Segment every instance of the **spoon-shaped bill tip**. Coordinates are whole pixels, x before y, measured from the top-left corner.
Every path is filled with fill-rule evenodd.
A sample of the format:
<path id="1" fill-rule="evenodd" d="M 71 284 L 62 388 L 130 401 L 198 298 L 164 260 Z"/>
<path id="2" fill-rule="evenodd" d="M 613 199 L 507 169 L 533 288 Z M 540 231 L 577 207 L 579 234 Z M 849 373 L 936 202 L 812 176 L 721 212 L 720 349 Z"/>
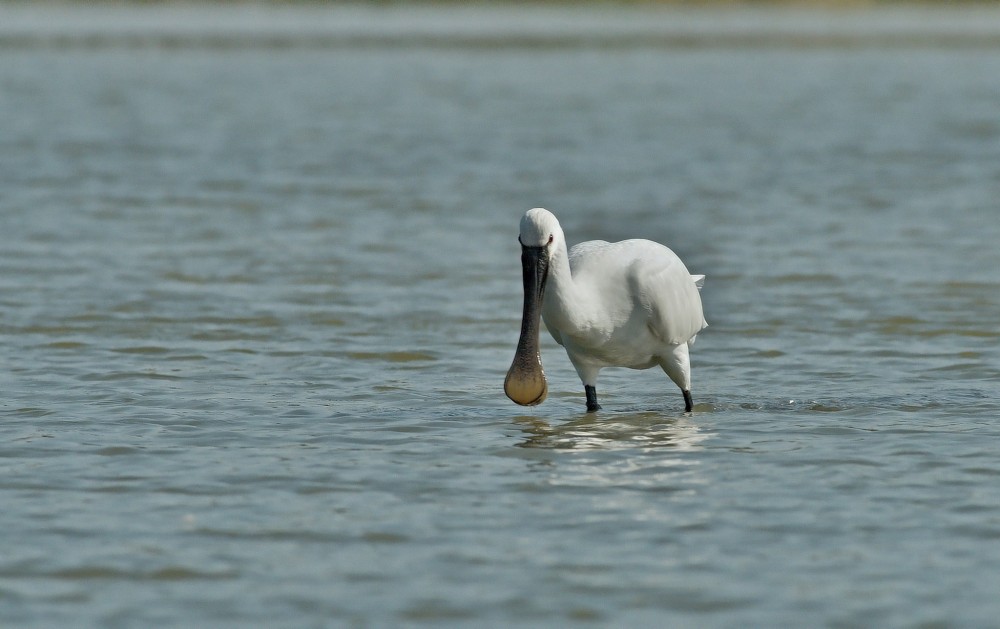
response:
<path id="1" fill-rule="evenodd" d="M 547 397 L 547 385 L 541 362 L 539 351 L 539 329 L 541 307 L 548 270 L 548 253 L 545 246 L 526 246 L 522 245 L 522 259 L 524 290 L 524 299 L 521 331 L 513 361 L 505 379 L 504 388 L 506 395 L 516 404 L 527 406 L 540 404 Z"/>
<path id="2" fill-rule="evenodd" d="M 524 406 L 538 405 L 544 401 L 547 395 L 547 384 L 545 376 L 540 364 L 536 366 L 525 366 L 516 360 L 508 372 L 504 384 L 504 390 L 507 396 L 515 403 Z"/>

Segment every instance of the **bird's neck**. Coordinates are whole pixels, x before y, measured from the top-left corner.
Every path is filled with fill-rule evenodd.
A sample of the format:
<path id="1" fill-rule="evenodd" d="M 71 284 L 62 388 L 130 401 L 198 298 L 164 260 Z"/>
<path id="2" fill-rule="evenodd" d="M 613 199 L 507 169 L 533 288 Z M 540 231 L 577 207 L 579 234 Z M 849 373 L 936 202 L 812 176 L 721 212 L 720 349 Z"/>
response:
<path id="1" fill-rule="evenodd" d="M 571 334 L 577 333 L 587 328 L 591 319 L 589 309 L 594 302 L 586 296 L 584 287 L 574 280 L 565 247 L 562 247 L 551 257 L 543 308 L 544 317 L 547 325 Z"/>

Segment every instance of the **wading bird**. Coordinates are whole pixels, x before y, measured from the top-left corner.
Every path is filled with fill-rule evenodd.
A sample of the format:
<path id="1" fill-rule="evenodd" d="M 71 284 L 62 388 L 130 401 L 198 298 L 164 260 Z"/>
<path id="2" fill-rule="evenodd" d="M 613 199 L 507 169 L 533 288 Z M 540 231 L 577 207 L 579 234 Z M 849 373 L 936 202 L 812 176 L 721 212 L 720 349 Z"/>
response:
<path id="1" fill-rule="evenodd" d="M 539 353 L 539 320 L 541 316 L 555 341 L 564 347 L 584 386 L 588 412 L 599 410 L 595 384 L 600 369 L 617 365 L 640 370 L 659 365 L 683 393 L 686 413 L 692 410 L 689 350 L 698 332 L 706 327 L 699 291 L 705 276 L 692 276 L 678 256 L 665 246 L 648 240 L 635 239 L 618 242 L 587 241 L 568 249 L 561 226 L 553 214 L 541 207 L 527 211 L 520 223 L 524 293 L 523 317 L 517 349 L 504 383 L 505 394 L 515 403 L 528 406 L 542 403 L 548 391 Z"/>

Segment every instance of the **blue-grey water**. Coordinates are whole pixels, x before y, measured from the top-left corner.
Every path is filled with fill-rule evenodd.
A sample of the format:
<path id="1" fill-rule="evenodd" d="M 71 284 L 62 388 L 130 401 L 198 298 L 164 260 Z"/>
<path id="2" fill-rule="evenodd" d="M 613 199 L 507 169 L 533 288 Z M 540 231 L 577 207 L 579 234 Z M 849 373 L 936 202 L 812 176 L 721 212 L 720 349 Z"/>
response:
<path id="1" fill-rule="evenodd" d="M 1000 14 L 990 8 L 828 12 L 474 8 L 64 8 L 0 6 L 0 625 L 12 627 L 759 626 L 996 627 L 1000 606 Z M 551 397 L 540 407 L 517 408 L 501 388 L 517 340 L 521 305 L 517 220 L 534 205 L 557 213 L 570 241 L 647 237 L 670 245 L 706 282 L 703 295 L 709 325 L 693 349 L 695 413 L 683 414 L 680 394 L 660 371 L 605 370 L 599 384 L 604 410 L 588 416 L 580 383 L 561 348 L 542 338 Z"/>

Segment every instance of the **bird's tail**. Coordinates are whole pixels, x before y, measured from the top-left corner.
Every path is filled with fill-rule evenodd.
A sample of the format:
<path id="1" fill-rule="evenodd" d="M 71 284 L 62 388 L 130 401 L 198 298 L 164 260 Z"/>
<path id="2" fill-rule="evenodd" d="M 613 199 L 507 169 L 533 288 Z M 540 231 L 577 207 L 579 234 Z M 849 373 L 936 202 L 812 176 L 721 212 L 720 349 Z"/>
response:
<path id="1" fill-rule="evenodd" d="M 695 284 L 695 285 L 700 292 L 704 285 L 706 275 L 692 275 L 691 277 Z M 694 335 L 689 339 L 687 343 L 689 347 L 693 345 L 696 339 L 697 335 Z M 707 321 L 703 326 L 707 327 Z"/>

